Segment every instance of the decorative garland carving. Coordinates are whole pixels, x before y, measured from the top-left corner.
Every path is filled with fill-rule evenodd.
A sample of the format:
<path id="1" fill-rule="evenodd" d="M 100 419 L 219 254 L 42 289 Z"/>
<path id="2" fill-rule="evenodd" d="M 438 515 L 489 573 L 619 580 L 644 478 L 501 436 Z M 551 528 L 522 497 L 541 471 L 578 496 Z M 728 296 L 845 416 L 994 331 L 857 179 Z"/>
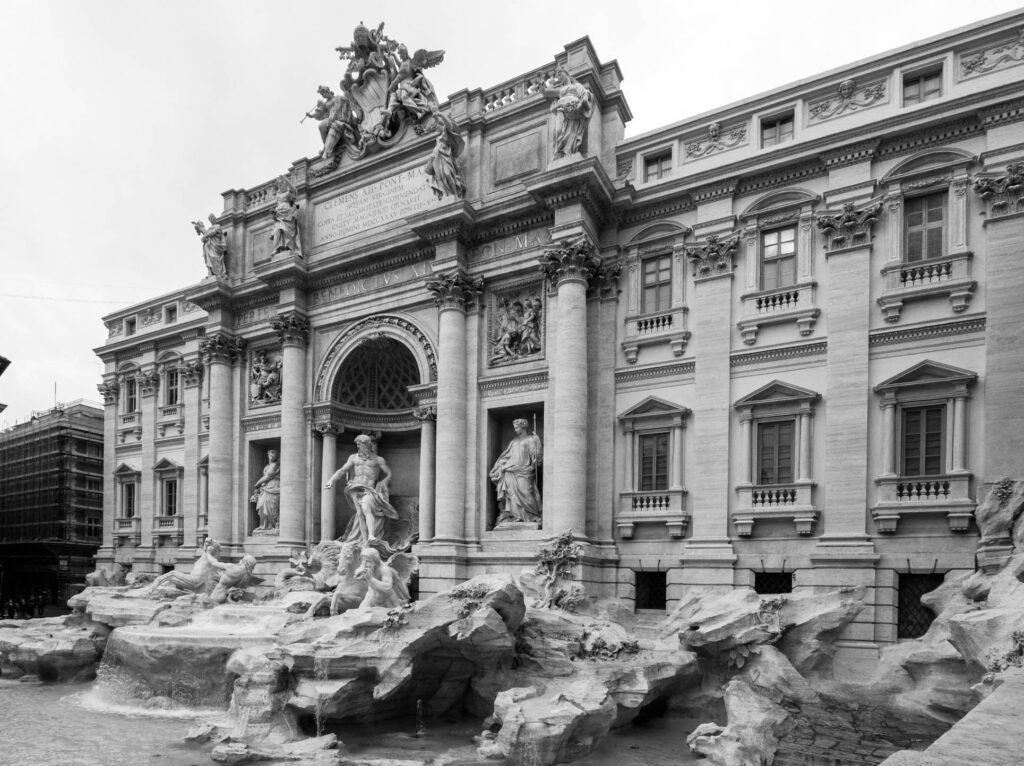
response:
<path id="1" fill-rule="evenodd" d="M 314 402 L 323 402 L 323 390 L 326 377 L 331 368 L 333 360 L 352 338 L 368 332 L 374 329 L 392 327 L 399 328 L 413 337 L 427 359 L 429 371 L 429 381 L 433 382 L 437 380 L 437 364 L 435 351 L 429 340 L 419 327 L 405 319 L 390 315 L 370 317 L 354 325 L 344 332 L 332 345 L 321 364 L 314 388 Z"/>
<path id="2" fill-rule="evenodd" d="M 878 221 L 882 208 L 882 201 L 876 201 L 857 209 L 853 203 L 845 203 L 841 213 L 837 215 L 821 215 L 816 217 L 816 226 L 826 235 L 826 250 L 834 250 L 849 247 L 868 242 L 872 239 L 872 227 Z"/>
<path id="3" fill-rule="evenodd" d="M 964 78 L 986 74 L 1000 68 L 1024 62 L 1024 28 L 1018 32 L 1018 39 L 982 50 L 961 59 L 961 73 Z"/>
<path id="4" fill-rule="evenodd" d="M 707 237 L 703 244 L 689 245 L 685 246 L 685 254 L 695 264 L 695 278 L 706 277 L 714 274 L 731 273 L 733 269 L 733 259 L 738 248 L 741 235 L 737 233 L 722 242 L 719 235 L 712 234 Z"/>
<path id="5" fill-rule="evenodd" d="M 858 91 L 854 79 L 846 79 L 839 84 L 837 90 L 837 96 L 831 96 L 809 104 L 809 117 L 811 121 L 822 121 L 882 103 L 886 96 L 886 84 L 884 80 L 877 81 L 865 86 Z"/>
<path id="6" fill-rule="evenodd" d="M 747 125 L 732 126 L 723 136 L 720 123 L 714 122 L 708 125 L 708 139 L 700 140 L 686 144 L 685 148 L 686 156 L 695 159 L 702 158 L 719 151 L 724 151 L 738 146 L 746 142 L 747 134 Z"/>
<path id="7" fill-rule="evenodd" d="M 996 217 L 1024 211 L 1024 160 L 1008 164 L 1006 171 L 1002 176 L 977 178 L 974 183 L 974 191 L 988 204 L 990 216 Z"/>
<path id="8" fill-rule="evenodd" d="M 440 310 L 450 309 L 465 310 L 467 303 L 475 299 L 483 290 L 484 283 L 481 277 L 472 278 L 457 269 L 447 274 L 438 275 L 436 279 L 426 282 L 426 287 L 434 296 L 435 303 Z"/>

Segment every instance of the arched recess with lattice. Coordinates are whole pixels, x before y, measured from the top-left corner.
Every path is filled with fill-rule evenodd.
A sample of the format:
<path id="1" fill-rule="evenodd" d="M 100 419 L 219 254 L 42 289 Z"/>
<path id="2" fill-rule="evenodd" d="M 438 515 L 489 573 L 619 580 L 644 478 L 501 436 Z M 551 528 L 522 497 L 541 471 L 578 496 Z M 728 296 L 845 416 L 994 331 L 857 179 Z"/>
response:
<path id="1" fill-rule="evenodd" d="M 416 403 L 408 392 L 399 390 L 408 386 L 426 384 L 436 381 L 436 354 L 434 346 L 421 328 L 406 318 L 395 315 L 381 315 L 362 320 L 343 331 L 329 348 L 319 368 L 314 387 L 314 403 L 336 402 L 362 409 L 396 410 L 412 408 Z M 362 376 L 361 380 L 349 381 L 341 380 L 344 371 Z"/>

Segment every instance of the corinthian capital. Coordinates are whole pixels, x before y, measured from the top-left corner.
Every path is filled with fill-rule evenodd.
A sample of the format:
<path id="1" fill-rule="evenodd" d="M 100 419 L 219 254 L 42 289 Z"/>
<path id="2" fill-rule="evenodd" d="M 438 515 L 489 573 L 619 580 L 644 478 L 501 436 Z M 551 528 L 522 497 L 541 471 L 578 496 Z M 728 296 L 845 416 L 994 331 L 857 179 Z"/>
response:
<path id="1" fill-rule="evenodd" d="M 244 340 L 224 333 L 220 333 L 206 338 L 200 343 L 200 352 L 206 363 L 221 362 L 230 364 L 238 358 L 244 347 Z"/>
<path id="2" fill-rule="evenodd" d="M 851 247 L 855 245 L 867 243 L 871 241 L 873 225 L 878 221 L 883 204 L 880 200 L 858 208 L 851 203 L 844 203 L 841 214 L 817 216 L 816 225 L 827 237 L 827 249 L 832 250 Z"/>
<path id="3" fill-rule="evenodd" d="M 119 387 L 116 381 L 103 381 L 97 385 L 97 389 L 103 399 L 105 405 L 113 404 L 117 403 L 119 395 Z"/>
<path id="4" fill-rule="evenodd" d="M 695 277 L 703 277 L 715 274 L 731 274 L 733 269 L 733 258 L 738 248 L 741 234 L 736 234 L 723 241 L 717 235 L 713 234 L 707 237 L 703 243 L 686 246 L 685 251 L 687 256 L 695 265 Z"/>
<path id="5" fill-rule="evenodd" d="M 989 214 L 994 217 L 1008 214 L 1024 210 L 1024 161 L 1008 164 L 1004 174 L 994 177 L 980 177 L 974 180 L 974 189 L 978 196 L 989 206 Z"/>
<path id="6" fill-rule="evenodd" d="M 473 299 L 483 291 L 483 279 L 478 277 L 474 279 L 457 269 L 447 274 L 440 275 L 435 279 L 427 282 L 426 287 L 434 296 L 435 303 L 441 310 L 448 309 L 464 310 L 467 302 Z"/>
<path id="7" fill-rule="evenodd" d="M 280 315 L 271 321 L 270 325 L 277 334 L 282 345 L 305 345 L 309 328 L 309 322 L 305 317 L 295 312 Z"/>
<path id="8" fill-rule="evenodd" d="M 541 271 L 548 277 L 556 289 L 563 283 L 569 281 L 581 281 L 589 285 L 590 279 L 602 271 L 602 259 L 594 255 L 593 246 L 585 236 L 576 239 L 563 241 L 560 246 L 546 250 L 538 259 Z"/>

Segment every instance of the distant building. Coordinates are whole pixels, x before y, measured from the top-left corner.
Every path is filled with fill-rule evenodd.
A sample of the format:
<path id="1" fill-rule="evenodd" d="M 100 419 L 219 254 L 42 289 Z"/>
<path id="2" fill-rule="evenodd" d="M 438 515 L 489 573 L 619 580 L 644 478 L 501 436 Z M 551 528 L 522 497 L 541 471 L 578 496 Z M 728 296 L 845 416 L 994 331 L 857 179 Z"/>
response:
<path id="1" fill-rule="evenodd" d="M 10 360 L 5 357 L 0 356 L 0 376 L 2 376 L 10 364 Z M 0 414 L 6 409 L 7 405 L 3 403 L 0 403 Z"/>
<path id="2" fill-rule="evenodd" d="M 104 362 L 106 507 L 101 558 L 153 573 L 190 561 L 204 536 L 216 536 L 227 556 L 257 555 L 263 574 L 281 568 L 297 548 L 339 535 L 353 514 L 342 493 L 323 484 L 354 450 L 353 436 L 370 433 L 394 472 L 391 500 L 418 513 L 421 593 L 433 593 L 482 572 L 515 571 L 530 565 L 540 542 L 571 527 L 583 546 L 578 578 L 590 593 L 618 597 L 642 609 L 669 609 L 694 588 L 752 586 L 764 594 L 863 585 L 868 605 L 842 635 L 843 663 L 871 662 L 880 644 L 921 633 L 930 617 L 917 598 L 946 573 L 973 570 L 977 534 L 972 513 L 986 483 L 1024 475 L 1024 344 L 1019 340 L 1024 312 L 1024 13 L 1017 12 L 925 40 L 624 140 L 629 113 L 616 61 L 602 63 L 587 38 L 572 42 L 552 60 L 489 89 L 460 90 L 439 107 L 448 120 L 414 132 L 407 123 L 366 127 L 399 109 L 424 114 L 415 92 L 383 110 L 367 86 L 384 71 L 357 57 L 352 89 L 365 117 L 324 104 L 325 155 L 292 163 L 283 179 L 223 193 L 224 209 L 203 234 L 210 277 L 103 318 L 110 336 L 97 352 Z M 542 519 L 504 514 L 491 468 L 522 430 L 542 440 Z M 280 454 L 280 520 L 269 527 L 251 500 L 272 451 Z M 664 98 L 676 100 L 680 73 L 665 69 Z M 574 120 L 587 119 L 585 144 L 575 144 Z M 434 197 L 428 187 L 447 174 L 448 185 Z M 443 151 L 459 165 L 437 167 Z M 530 496 L 526 478 L 514 490 Z"/>
<path id="3" fill-rule="evenodd" d="M 102 540 L 103 478 L 103 410 L 99 406 L 78 400 L 33 414 L 29 422 L 16 425 L 0 433 L 0 558 L 3 598 L 45 591 L 51 601 L 64 600 L 94 567 L 94 555 Z"/>

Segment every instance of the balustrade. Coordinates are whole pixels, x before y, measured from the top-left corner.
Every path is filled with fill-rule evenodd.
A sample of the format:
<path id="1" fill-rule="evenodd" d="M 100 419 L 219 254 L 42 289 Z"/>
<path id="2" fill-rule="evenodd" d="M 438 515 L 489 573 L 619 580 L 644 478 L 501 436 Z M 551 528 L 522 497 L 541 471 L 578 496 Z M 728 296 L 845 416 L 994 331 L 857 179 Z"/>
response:
<path id="1" fill-rule="evenodd" d="M 544 68 L 527 74 L 513 82 L 507 82 L 485 91 L 483 97 L 483 112 L 489 113 L 519 102 L 540 92 L 545 82 L 553 76 L 554 72 L 549 68 Z"/>
<path id="2" fill-rule="evenodd" d="M 743 307 L 743 318 L 737 323 L 745 344 L 752 345 L 756 342 L 758 333 L 761 327 L 772 324 L 795 323 L 801 336 L 811 335 L 821 310 L 815 307 L 815 283 L 809 282 L 775 290 L 754 292 L 741 296 Z"/>
<path id="3" fill-rule="evenodd" d="M 872 511 L 878 531 L 884 533 L 896 533 L 900 517 L 908 515 L 946 515 L 951 531 L 967 531 L 976 504 L 970 495 L 971 474 L 945 474 L 926 477 L 885 477 L 874 480 L 877 487 L 877 501 Z"/>
<path id="4" fill-rule="evenodd" d="M 934 297 L 948 297 L 953 313 L 961 313 L 967 308 L 977 283 L 971 279 L 971 252 L 962 252 L 944 257 L 911 263 L 897 263 L 886 266 L 881 270 L 885 280 L 884 291 L 877 301 L 882 310 L 885 321 L 889 323 L 898 323 L 903 304 L 910 300 L 918 300 Z"/>
<path id="5" fill-rule="evenodd" d="M 813 503 L 813 493 L 814 485 L 811 481 L 783 485 L 749 485 L 737 487 L 737 502 L 736 511 L 732 517 L 733 524 L 739 536 L 744 537 L 752 535 L 755 524 L 758 520 L 790 520 L 795 524 L 798 534 L 805 536 L 813 533 L 819 513 Z"/>
<path id="6" fill-rule="evenodd" d="M 689 515 L 684 507 L 686 489 L 673 490 L 624 492 L 620 494 L 620 503 L 616 523 L 621 537 L 628 539 L 632 537 L 635 523 L 664 523 L 673 538 L 682 537 L 689 522 Z"/>

